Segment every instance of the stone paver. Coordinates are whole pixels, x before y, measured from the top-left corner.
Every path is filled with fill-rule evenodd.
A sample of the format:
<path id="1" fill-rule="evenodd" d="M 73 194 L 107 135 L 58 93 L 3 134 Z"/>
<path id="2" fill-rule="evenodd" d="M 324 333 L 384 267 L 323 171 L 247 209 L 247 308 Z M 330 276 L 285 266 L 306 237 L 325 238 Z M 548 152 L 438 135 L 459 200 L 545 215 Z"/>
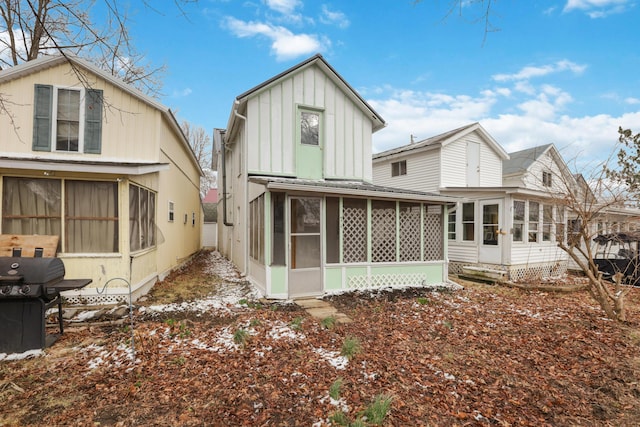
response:
<path id="1" fill-rule="evenodd" d="M 342 313 L 338 312 L 334 306 L 328 302 L 317 298 L 307 298 L 294 300 L 296 304 L 305 310 L 308 314 L 317 319 L 323 319 L 331 316 L 335 317 L 337 323 L 350 323 L 353 321 L 348 316 Z"/>

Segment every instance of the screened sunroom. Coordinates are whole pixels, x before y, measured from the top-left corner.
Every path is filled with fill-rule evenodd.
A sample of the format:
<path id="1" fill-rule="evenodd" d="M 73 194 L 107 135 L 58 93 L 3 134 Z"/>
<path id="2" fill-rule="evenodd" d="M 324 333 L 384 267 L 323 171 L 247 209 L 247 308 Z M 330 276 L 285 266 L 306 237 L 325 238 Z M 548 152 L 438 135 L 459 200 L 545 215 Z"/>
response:
<path id="1" fill-rule="evenodd" d="M 258 194 L 249 202 L 249 277 L 268 298 L 297 298 L 362 289 L 409 286 L 438 286 L 447 282 L 446 240 L 444 227 L 448 203 L 454 202 L 453 198 L 376 186 L 370 184 L 255 177 L 251 179 L 251 194 Z"/>

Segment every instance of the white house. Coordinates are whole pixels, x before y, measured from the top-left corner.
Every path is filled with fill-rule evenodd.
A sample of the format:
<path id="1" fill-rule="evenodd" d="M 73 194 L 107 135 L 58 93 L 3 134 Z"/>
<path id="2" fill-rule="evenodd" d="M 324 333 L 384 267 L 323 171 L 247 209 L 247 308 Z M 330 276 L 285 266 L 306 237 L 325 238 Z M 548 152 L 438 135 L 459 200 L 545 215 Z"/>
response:
<path id="1" fill-rule="evenodd" d="M 320 55 L 316 55 L 241 94 L 234 100 L 226 129 L 217 129 L 214 134 L 219 180 L 218 243 L 220 252 L 229 258 L 268 298 L 294 298 L 355 289 L 408 285 L 438 285 L 447 282 L 445 223 L 450 197 L 421 191 L 401 190 L 372 184 L 372 134 L 385 126 L 385 122 L 341 76 Z"/>
<path id="2" fill-rule="evenodd" d="M 574 180 L 553 144 L 509 154 L 493 139 L 479 123 L 474 123 L 428 139 L 373 155 L 373 171 L 374 183 L 420 191 L 427 191 L 462 198 L 449 213 L 447 219 L 448 253 L 451 273 L 463 273 L 463 266 L 499 272 L 501 276 L 516 280 L 530 277 L 546 276 L 563 272 L 567 266 L 567 255 L 556 246 L 556 238 L 565 238 L 565 212 L 557 197 L 565 184 Z"/>

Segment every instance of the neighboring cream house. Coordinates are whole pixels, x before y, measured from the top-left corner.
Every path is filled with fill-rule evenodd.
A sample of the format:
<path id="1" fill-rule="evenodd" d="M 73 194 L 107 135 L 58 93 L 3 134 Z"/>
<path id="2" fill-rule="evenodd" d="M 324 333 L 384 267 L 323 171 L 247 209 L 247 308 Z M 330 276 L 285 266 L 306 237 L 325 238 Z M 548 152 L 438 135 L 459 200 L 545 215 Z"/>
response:
<path id="1" fill-rule="evenodd" d="M 108 303 L 127 297 L 130 283 L 134 298 L 148 291 L 153 284 L 200 249 L 202 211 L 199 194 L 199 182 L 202 171 L 172 112 L 160 103 L 82 59 L 72 57 L 48 56 L 0 71 L 0 93 L 8 110 L 0 111 L 0 154 L 1 234 L 59 235 L 58 257 L 64 260 L 67 278 L 91 278 L 94 282 L 81 291 L 66 296 L 72 302 Z M 106 293 L 100 295 L 95 288 L 101 288 L 112 279 Z"/>
<path id="2" fill-rule="evenodd" d="M 574 185 L 573 178 L 554 146 L 550 145 L 508 154 L 503 149 L 479 123 L 474 123 L 428 139 L 373 155 L 373 183 L 421 191 L 429 191 L 461 198 L 455 209 L 450 211 L 447 218 L 448 252 L 451 273 L 463 273 L 464 268 L 475 270 L 479 269 L 498 274 L 500 278 L 519 279 L 552 275 L 565 271 L 567 267 L 567 255 L 556 246 L 556 238 L 565 238 L 565 211 L 558 198 L 566 184 Z"/>
<path id="3" fill-rule="evenodd" d="M 372 134 L 383 127 L 385 122 L 320 55 L 316 55 L 238 96 L 234 101 L 226 129 L 215 129 L 214 147 L 218 162 L 219 203 L 218 220 L 218 244 L 220 252 L 229 258 L 268 298 L 294 298 L 355 289 L 410 285 L 440 285 L 447 281 L 445 226 L 448 205 L 454 202 L 452 198 L 420 191 L 402 190 L 372 185 Z"/>

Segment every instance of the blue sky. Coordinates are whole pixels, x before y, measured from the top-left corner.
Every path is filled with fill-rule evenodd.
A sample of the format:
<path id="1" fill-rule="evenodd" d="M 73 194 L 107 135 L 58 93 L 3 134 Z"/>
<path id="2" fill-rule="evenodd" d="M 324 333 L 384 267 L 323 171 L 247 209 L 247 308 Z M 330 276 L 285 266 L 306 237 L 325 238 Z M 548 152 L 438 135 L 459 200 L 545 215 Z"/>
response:
<path id="1" fill-rule="evenodd" d="M 619 125 L 640 132 L 640 34 L 637 30 L 640 8 L 635 0 L 492 1 L 491 31 L 485 34 L 485 23 L 481 18 L 485 2 L 463 1 L 463 7 L 448 15 L 449 0 L 319 1 L 291 0 L 203 0 L 183 6 L 184 16 L 168 2 L 159 13 L 142 6 L 131 6 L 131 32 L 138 50 L 154 65 L 167 65 L 162 102 L 177 113 L 178 118 L 208 130 L 226 127 L 233 100 L 239 94 L 319 52 L 354 87 L 387 122 L 387 127 L 373 135 L 374 153 L 409 143 L 411 134 L 419 140 L 477 121 L 509 152 L 553 142 L 569 164 L 604 161 L 614 149 Z"/>

